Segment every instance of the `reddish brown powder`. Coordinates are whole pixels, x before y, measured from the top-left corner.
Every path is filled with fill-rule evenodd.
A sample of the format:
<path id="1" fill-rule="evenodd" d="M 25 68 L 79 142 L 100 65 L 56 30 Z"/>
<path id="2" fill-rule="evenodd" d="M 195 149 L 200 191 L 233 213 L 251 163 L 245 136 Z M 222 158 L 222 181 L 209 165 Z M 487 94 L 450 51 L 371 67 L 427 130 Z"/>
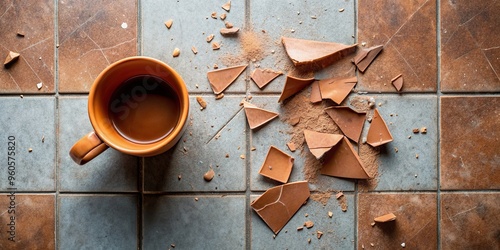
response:
<path id="1" fill-rule="evenodd" d="M 246 31 L 242 31 L 238 36 L 240 46 L 240 50 L 235 53 L 234 52 L 228 53 L 223 54 L 219 59 L 226 65 L 232 65 L 245 64 L 249 62 L 254 62 L 259 61 L 266 57 L 270 52 L 263 49 L 266 48 L 265 44 L 267 44 L 270 39 L 266 33 L 258 32 Z"/>
<path id="2" fill-rule="evenodd" d="M 311 193 L 310 199 L 315 200 L 313 201 L 319 202 L 324 206 L 326 206 L 329 200 L 333 193 L 334 192 L 330 190 L 326 190 L 328 191 L 316 192 L 312 194 Z"/>

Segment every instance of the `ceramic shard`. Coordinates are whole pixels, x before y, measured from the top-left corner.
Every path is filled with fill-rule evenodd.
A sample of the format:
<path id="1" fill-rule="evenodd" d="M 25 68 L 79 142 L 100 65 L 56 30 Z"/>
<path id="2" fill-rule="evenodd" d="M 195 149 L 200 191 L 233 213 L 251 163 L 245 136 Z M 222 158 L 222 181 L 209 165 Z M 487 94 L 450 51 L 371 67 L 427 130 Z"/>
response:
<path id="1" fill-rule="evenodd" d="M 354 64 L 357 66 L 358 70 L 364 73 L 364 72 L 382 50 L 383 49 L 383 45 L 380 45 L 372 47 L 365 49 L 364 49 L 355 57 L 353 59 Z"/>
<path id="2" fill-rule="evenodd" d="M 370 125 L 367 136 L 367 143 L 372 146 L 374 147 L 382 145 L 392 141 L 394 139 L 393 138 L 385 122 L 381 116 L 378 110 L 379 109 L 375 109 L 371 124 Z"/>
<path id="3" fill-rule="evenodd" d="M 322 99 L 329 99 L 333 101 L 339 105 L 349 94 L 357 82 L 357 77 L 343 77 L 341 78 L 333 78 L 321 80 L 319 81 L 319 85 L 321 93 Z"/>
<path id="4" fill-rule="evenodd" d="M 259 108 L 251 103 L 245 102 L 243 104 L 248 123 L 249 123 L 250 128 L 253 129 L 257 128 L 267 123 L 278 116 L 278 113 Z"/>
<path id="5" fill-rule="evenodd" d="M 10 64 L 14 62 L 19 58 L 20 54 L 12 51 L 9 51 L 9 53 L 6 58 L 4 62 L 4 66 L 8 66 Z"/>
<path id="6" fill-rule="evenodd" d="M 311 85 L 310 101 L 313 103 L 317 103 L 322 101 L 322 97 L 319 85 L 319 81 L 315 80 Z"/>
<path id="7" fill-rule="evenodd" d="M 304 134 L 305 140 L 309 149 L 314 156 L 319 159 L 327 152 L 339 142 L 344 137 L 343 135 L 335 134 L 322 133 L 314 131 L 308 130 L 304 130 Z"/>
<path id="8" fill-rule="evenodd" d="M 366 171 L 358 155 L 349 141 L 346 137 L 343 137 L 341 141 L 330 151 L 325 155 L 322 168 L 320 169 L 321 174 L 326 175 L 345 178 L 360 179 L 369 179 L 371 178 Z"/>
<path id="9" fill-rule="evenodd" d="M 251 203 L 251 205 L 254 210 L 276 235 L 282 229 L 310 196 L 309 186 L 307 181 L 300 181 L 277 186 L 269 189 L 263 194 Z"/>
<path id="10" fill-rule="evenodd" d="M 396 89 L 398 91 L 400 91 L 402 89 L 403 85 L 403 79 L 402 74 L 399 74 L 399 75 L 392 79 L 391 81 L 393 85 Z"/>
<path id="11" fill-rule="evenodd" d="M 387 214 L 374 218 L 374 221 L 377 222 L 387 222 L 396 220 L 396 216 L 392 213 L 388 213 L 390 214 Z"/>
<path id="12" fill-rule="evenodd" d="M 291 59 L 295 66 L 310 65 L 320 65 L 324 67 L 327 66 L 349 54 L 354 52 L 356 49 L 356 44 L 348 45 L 331 42 L 324 42 L 311 40 L 307 40 L 287 37 L 282 37 L 282 42 L 289 57 Z"/>
<path id="13" fill-rule="evenodd" d="M 274 146 L 270 146 L 264 162 L 259 171 L 259 174 L 282 183 L 286 183 L 288 180 L 292 170 L 294 158 Z"/>
<path id="14" fill-rule="evenodd" d="M 233 28 L 224 28 L 220 29 L 220 31 L 221 35 L 225 36 L 229 36 L 237 34 L 239 30 L 239 28 L 235 27 L 231 27 Z"/>
<path id="15" fill-rule="evenodd" d="M 278 71 L 274 71 L 270 69 L 263 69 L 257 68 L 251 73 L 251 78 L 260 89 L 261 89 L 271 82 L 273 80 L 279 76 L 283 74 L 283 73 Z"/>
<path id="16" fill-rule="evenodd" d="M 314 80 L 314 78 L 308 78 L 302 79 L 304 78 L 298 78 L 287 75 L 287 78 L 278 102 L 280 102 L 292 96 L 311 84 Z"/>
<path id="17" fill-rule="evenodd" d="M 208 72 L 207 75 L 209 81 L 214 93 L 216 94 L 220 94 L 222 92 L 237 79 L 238 76 L 246 69 L 247 65 L 239 65 L 241 66 L 227 67 L 229 68 L 220 69 Z"/>
<path id="18" fill-rule="evenodd" d="M 344 134 L 350 139 L 356 142 L 358 142 L 365 121 L 366 113 L 362 112 L 358 112 L 353 110 L 349 107 L 345 106 L 337 106 L 333 107 L 330 107 L 324 110 L 333 120 L 339 127 Z"/>

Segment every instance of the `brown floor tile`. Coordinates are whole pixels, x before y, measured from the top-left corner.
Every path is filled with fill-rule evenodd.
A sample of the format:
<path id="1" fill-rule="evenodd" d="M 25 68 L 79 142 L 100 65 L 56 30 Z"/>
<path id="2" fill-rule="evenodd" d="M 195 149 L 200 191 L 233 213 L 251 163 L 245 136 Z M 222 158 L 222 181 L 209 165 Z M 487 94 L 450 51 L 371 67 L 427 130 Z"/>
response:
<path id="1" fill-rule="evenodd" d="M 441 130 L 441 164 L 441 189 L 500 189 L 500 172 L 497 167 L 500 166 L 500 134 L 499 130 L 500 124 L 500 97 L 481 97 L 466 96 L 462 97 L 441 97 L 441 117 L 440 122 Z"/>
<path id="2" fill-rule="evenodd" d="M 499 204 L 500 198 L 500 193 L 441 193 L 441 219 L 440 223 L 441 249 L 445 250 L 450 249 L 500 249 L 500 208 Z"/>
<path id="3" fill-rule="evenodd" d="M 3 194 L 0 199 L 0 224 L 2 228 L 2 236 L 0 239 L 0 249 L 55 249 L 55 195 L 14 194 L 14 196 L 8 196 L 11 194 Z M 8 238 L 12 233 L 8 232 L 12 227 L 7 225 L 11 223 L 15 223 L 15 242 L 10 241 Z M 11 217 L 15 217 L 12 222 Z"/>
<path id="4" fill-rule="evenodd" d="M 136 0 L 102 1 L 92 0 L 94 1 L 59 1 L 59 91 L 64 92 L 88 92 L 94 80 L 103 69 L 111 63 L 126 57 L 137 55 L 137 5 Z"/>
<path id="5" fill-rule="evenodd" d="M 500 91 L 500 1 L 496 0 L 473 1 L 465 0 L 456 0 L 454 1 L 441 1 L 441 48 L 442 52 L 441 63 L 441 90 L 445 92 L 454 92 L 479 91 L 490 92 Z"/>
<path id="6" fill-rule="evenodd" d="M 0 93 L 39 93 L 54 92 L 54 24 L 53 20 L 54 12 L 54 1 L 50 0 L 31 1 L 27 0 L 22 1 L 2 0 L 0 3 L 0 58 L 2 65 L 0 68 Z M 3 67 L 3 63 L 10 50 L 21 54 L 20 58 L 8 68 Z M 43 82 L 43 87 L 38 91 L 37 84 Z M 24 37 L 16 35 L 18 32 L 23 33 Z"/>
<path id="7" fill-rule="evenodd" d="M 366 47 L 384 44 L 384 49 L 364 73 L 360 73 L 360 78 L 357 89 L 369 91 L 397 92 L 391 83 L 391 79 L 402 73 L 404 80 L 403 91 L 421 92 L 426 91 L 436 91 L 437 87 L 436 24 L 436 0 L 399 1 L 395 0 L 360 0 L 358 15 L 358 43 L 366 42 Z"/>
<path id="8" fill-rule="evenodd" d="M 371 243 L 377 249 L 401 249 L 401 244 L 404 243 L 407 249 L 437 249 L 437 198 L 436 194 L 430 193 L 411 194 L 407 193 L 389 194 L 379 194 L 363 193 L 358 196 L 358 250 L 364 245 L 365 249 L 372 249 Z M 397 217 L 395 221 L 383 223 L 377 223 L 372 228 L 371 224 L 374 220 L 374 218 L 388 213 L 393 213 Z"/>

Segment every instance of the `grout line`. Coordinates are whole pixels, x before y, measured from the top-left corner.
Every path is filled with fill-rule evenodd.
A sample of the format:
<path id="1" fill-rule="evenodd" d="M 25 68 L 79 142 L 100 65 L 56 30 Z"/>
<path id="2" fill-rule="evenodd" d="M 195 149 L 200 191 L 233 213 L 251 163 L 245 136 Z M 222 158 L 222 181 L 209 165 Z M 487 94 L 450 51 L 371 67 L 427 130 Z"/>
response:
<path id="1" fill-rule="evenodd" d="M 138 184 L 139 194 L 137 198 L 138 199 L 137 214 L 137 244 L 138 250 L 143 249 L 143 229 L 144 201 L 144 171 L 145 161 L 144 157 L 142 157 L 138 159 Z"/>
<path id="2" fill-rule="evenodd" d="M 248 124 L 245 121 L 245 134 L 246 150 L 245 171 L 245 181 L 246 185 L 245 194 L 245 248 L 248 250 L 252 250 L 252 237 L 251 216 L 252 210 L 250 206 L 251 200 L 250 198 L 251 194 L 251 145 L 251 131 Z M 251 1 L 249 0 L 245 0 L 245 5 L 244 9 L 245 15 L 244 17 L 245 21 L 245 30 L 248 31 L 252 29 L 250 20 L 251 12 L 251 7 L 250 9 Z M 245 78 L 246 89 L 245 94 L 245 98 L 251 94 L 251 85 L 250 81 L 248 81 L 250 73 L 246 70 L 245 73 L 246 77 Z M 251 63 L 250 61 L 246 62 L 250 65 Z"/>
<path id="3" fill-rule="evenodd" d="M 58 29 L 58 0 L 54 0 L 54 48 L 54 99 L 55 97 L 54 114 L 55 140 L 56 142 L 55 153 L 54 176 L 55 193 L 54 226 L 54 245 L 55 249 L 58 249 L 59 228 L 58 224 L 59 224 L 59 165 L 59 134 L 58 132 L 60 128 L 59 121 L 59 67 L 58 46 L 59 42 Z"/>
<path id="4" fill-rule="evenodd" d="M 353 245 L 354 249 L 357 249 L 358 241 L 358 203 L 359 205 L 358 198 L 359 200 L 358 191 L 358 181 L 356 181 L 354 185 L 354 189 L 353 210 L 354 226 L 353 228 L 354 232 L 353 237 L 354 243 Z M 354 38 L 355 45 L 358 41 L 358 14 L 359 2 L 356 0 L 354 0 L 354 4 L 353 2 L 354 8 L 354 32 L 353 30 Z M 359 80 L 359 71 L 355 69 L 355 74 L 358 78 Z M 359 147 L 358 149 L 358 155 L 359 153 Z"/>
<path id="5" fill-rule="evenodd" d="M 441 33 L 440 29 L 441 25 L 440 4 L 440 0 L 436 0 L 436 46 L 437 78 L 436 76 L 437 81 L 436 85 L 437 93 L 437 122 L 437 153 L 437 166 L 436 170 L 437 182 L 437 199 L 436 208 L 437 224 L 436 222 L 437 230 L 437 249 L 441 249 L 441 234 L 440 230 L 441 226 L 440 220 L 441 221 L 440 211 L 441 207 L 441 191 L 440 182 L 441 176 L 440 177 L 441 168 L 440 159 L 441 150 L 440 152 L 441 144 L 441 136 L 440 123 L 441 107 L 440 109 L 441 101 L 441 44 Z"/>

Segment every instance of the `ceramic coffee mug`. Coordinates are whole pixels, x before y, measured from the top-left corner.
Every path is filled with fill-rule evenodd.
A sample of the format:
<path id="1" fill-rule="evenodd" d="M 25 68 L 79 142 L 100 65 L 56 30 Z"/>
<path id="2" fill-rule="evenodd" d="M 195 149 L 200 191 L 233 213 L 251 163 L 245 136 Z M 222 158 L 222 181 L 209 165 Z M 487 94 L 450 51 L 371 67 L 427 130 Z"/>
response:
<path id="1" fill-rule="evenodd" d="M 70 151 L 70 156 L 76 163 L 83 165 L 110 147 L 127 154 L 143 157 L 158 155 L 166 151 L 175 145 L 181 137 L 185 129 L 189 110 L 189 104 L 188 93 L 184 82 L 180 75 L 168 65 L 153 58 L 137 56 L 123 59 L 108 66 L 97 78 L 94 82 L 89 93 L 88 102 L 88 114 L 94 130 L 76 142 Z"/>

